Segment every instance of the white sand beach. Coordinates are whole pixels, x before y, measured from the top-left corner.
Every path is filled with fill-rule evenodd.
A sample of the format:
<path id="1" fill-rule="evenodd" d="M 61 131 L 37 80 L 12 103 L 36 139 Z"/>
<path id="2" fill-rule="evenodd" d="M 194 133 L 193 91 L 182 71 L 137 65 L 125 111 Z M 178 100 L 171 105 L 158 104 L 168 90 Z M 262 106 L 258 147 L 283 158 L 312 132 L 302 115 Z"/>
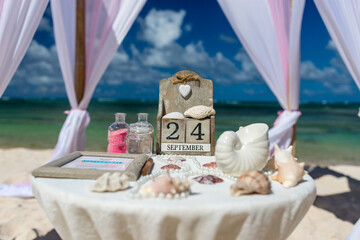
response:
<path id="1" fill-rule="evenodd" d="M 360 193 L 360 166 L 354 166 L 339 165 L 333 166 L 322 166 L 312 165 L 308 167 L 309 174 L 314 177 L 317 187 L 317 199 L 304 218 L 289 238 L 291 240 L 312 240 L 345 239 L 352 227 L 354 222 L 359 218 L 360 201 L 358 201 Z M 47 218 L 46 215 L 34 198 L 29 199 L 25 199 L 5 197 L 0 197 L 0 239 L 4 240 L 13 239 L 20 240 L 29 239 L 59 239 L 52 225 Z M 31 170 L 45 163 L 51 157 L 52 149 L 46 150 L 36 150 L 20 148 L 12 149 L 0 149 L 0 184 L 10 184 L 28 179 Z"/>

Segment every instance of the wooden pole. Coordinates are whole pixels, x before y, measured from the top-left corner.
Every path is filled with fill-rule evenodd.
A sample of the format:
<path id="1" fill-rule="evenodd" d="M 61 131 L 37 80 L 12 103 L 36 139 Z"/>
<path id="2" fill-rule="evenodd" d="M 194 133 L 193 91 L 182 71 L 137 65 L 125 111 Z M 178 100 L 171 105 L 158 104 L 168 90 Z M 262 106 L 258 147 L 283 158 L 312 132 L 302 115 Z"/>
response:
<path id="1" fill-rule="evenodd" d="M 293 145 L 292 154 L 295 158 L 296 153 L 296 149 L 297 137 L 297 124 L 298 123 L 294 124 L 292 128 L 293 128 L 293 132 L 291 142 L 292 147 Z"/>
<path id="2" fill-rule="evenodd" d="M 83 97 L 85 86 L 86 61 L 85 46 L 86 48 L 85 39 L 85 0 L 76 0 L 76 33 L 75 66 L 75 91 L 78 103 L 79 105 Z"/>

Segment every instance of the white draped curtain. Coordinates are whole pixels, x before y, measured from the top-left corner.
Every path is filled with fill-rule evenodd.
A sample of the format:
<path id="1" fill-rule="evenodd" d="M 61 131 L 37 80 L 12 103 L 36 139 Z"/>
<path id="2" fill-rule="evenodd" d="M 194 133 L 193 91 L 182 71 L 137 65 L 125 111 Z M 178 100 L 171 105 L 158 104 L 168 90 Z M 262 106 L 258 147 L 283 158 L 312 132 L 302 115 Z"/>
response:
<path id="1" fill-rule="evenodd" d="M 0 0 L 0 98 L 1 98 L 24 56 L 31 42 L 48 3 L 48 0 Z M 18 196 L 27 197 L 32 196 L 31 188 L 26 182 L 24 187 L 24 184 L 10 185 L 4 184 L 0 185 L 0 196 Z"/>
<path id="2" fill-rule="evenodd" d="M 48 0 L 0 0 L 0 97 L 2 96 L 26 52 L 31 42 L 48 3 Z"/>
<path id="3" fill-rule="evenodd" d="M 300 66 L 300 35 L 301 25 L 305 0 L 217 0 L 236 34 L 243 46 L 267 84 L 276 97 L 283 109 L 279 114 L 278 118 L 269 132 L 270 147 L 271 151 L 276 143 L 282 148 L 286 148 L 290 145 L 293 132 L 293 126 L 297 121 L 301 114 L 299 110 Z"/>
<path id="4" fill-rule="evenodd" d="M 360 89 L 360 2 L 357 0 L 314 0 L 318 10 L 334 43 L 347 68 L 359 89 Z M 360 109 L 359 111 L 359 118 L 360 116 Z"/>
<path id="5" fill-rule="evenodd" d="M 84 150 L 86 128 L 90 121 L 89 113 L 86 110 L 93 94 L 95 88 L 117 49 L 123 40 L 146 1 L 147 0 L 87 0 L 85 5 L 86 27 L 86 67 L 84 97 L 78 105 L 74 84 L 75 60 L 75 37 L 76 15 L 76 1 L 72 0 L 52 0 L 51 3 L 56 45 L 58 50 L 59 60 L 71 108 L 59 135 L 58 142 L 51 160 L 56 159 L 74 151 L 80 150 Z"/>

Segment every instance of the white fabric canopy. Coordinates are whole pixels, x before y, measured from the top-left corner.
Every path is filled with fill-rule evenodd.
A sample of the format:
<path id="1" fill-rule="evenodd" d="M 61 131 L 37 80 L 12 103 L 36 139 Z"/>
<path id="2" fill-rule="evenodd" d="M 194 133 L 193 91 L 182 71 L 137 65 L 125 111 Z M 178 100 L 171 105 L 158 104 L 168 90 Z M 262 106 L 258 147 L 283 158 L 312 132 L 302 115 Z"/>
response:
<path id="1" fill-rule="evenodd" d="M 358 0 L 314 0 L 314 1 L 321 16 L 334 43 L 347 68 L 359 89 L 360 89 L 360 4 Z M 360 118 L 360 108 L 358 114 Z"/>
<path id="2" fill-rule="evenodd" d="M 4 92 L 25 54 L 31 42 L 48 3 L 48 0 L 0 0 L 0 98 Z"/>
<path id="3" fill-rule="evenodd" d="M 298 118 L 302 114 L 298 111 L 299 103 L 300 73 L 300 34 L 302 18 L 305 0 L 281 0 L 277 1 L 269 0 L 217 0 L 236 34 L 250 57 L 269 87 L 276 97 L 284 110 L 279 117 L 278 121 L 269 132 L 271 147 L 276 143 L 282 148 L 286 148 L 289 146 L 293 130 L 292 126 L 296 123 Z"/>
<path id="4" fill-rule="evenodd" d="M 348 235 L 346 239 L 347 240 L 359 240 L 360 238 L 360 217 Z"/>
<path id="5" fill-rule="evenodd" d="M 0 99 L 23 58 L 31 42 L 48 3 L 48 0 L 0 0 Z M 17 196 L 28 197 L 32 195 L 30 187 L 21 185 L 8 185 L 4 184 L 0 186 L 0 196 Z"/>
<path id="6" fill-rule="evenodd" d="M 118 47 L 121 43 L 146 1 L 147 0 L 118 0 L 114 1 L 110 0 L 87 0 L 85 8 L 86 22 L 86 71 L 84 96 L 79 105 L 77 101 L 74 84 L 75 60 L 75 51 L 76 1 L 72 0 L 52 0 L 51 3 L 56 44 L 58 51 L 59 60 L 66 88 L 66 91 L 72 108 L 61 130 L 55 150 L 51 160 L 53 160 L 77 150 L 84 150 L 85 142 L 85 134 L 86 128 L 90 121 L 89 113 L 86 110 L 96 86 Z"/>

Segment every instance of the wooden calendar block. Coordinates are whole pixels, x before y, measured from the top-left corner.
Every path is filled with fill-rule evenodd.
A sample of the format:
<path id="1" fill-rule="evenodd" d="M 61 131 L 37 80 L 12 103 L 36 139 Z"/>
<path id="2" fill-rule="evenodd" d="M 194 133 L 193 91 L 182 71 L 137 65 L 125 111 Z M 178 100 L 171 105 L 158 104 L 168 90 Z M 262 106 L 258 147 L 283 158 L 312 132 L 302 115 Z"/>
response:
<path id="1" fill-rule="evenodd" d="M 202 119 L 201 120 L 188 118 L 186 120 L 186 143 L 210 143 L 210 137 L 211 129 L 210 118 Z"/>
<path id="2" fill-rule="evenodd" d="M 161 142 L 166 143 L 184 143 L 185 141 L 185 120 L 183 119 L 162 119 Z"/>
<path id="3" fill-rule="evenodd" d="M 157 119 L 156 150 L 157 154 L 199 155 L 211 156 L 215 154 L 215 115 L 201 120 L 187 118 L 183 119 L 162 119 L 165 115 L 176 112 L 182 114 L 192 107 L 201 105 L 213 108 L 213 84 L 211 80 L 203 78 L 193 71 L 183 70 L 168 78 L 162 79 L 159 83 L 159 101 Z M 190 90 L 186 93 L 185 89 Z"/>

